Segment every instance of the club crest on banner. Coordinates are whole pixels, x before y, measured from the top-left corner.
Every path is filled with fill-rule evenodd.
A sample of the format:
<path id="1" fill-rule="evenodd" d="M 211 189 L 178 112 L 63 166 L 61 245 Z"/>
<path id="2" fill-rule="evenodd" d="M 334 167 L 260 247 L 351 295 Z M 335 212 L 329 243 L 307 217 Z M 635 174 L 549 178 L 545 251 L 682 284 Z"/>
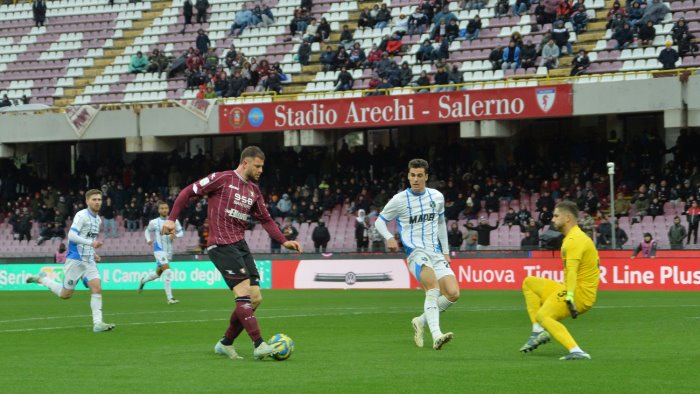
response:
<path id="1" fill-rule="evenodd" d="M 556 89 L 552 88 L 546 89 L 537 89 L 536 91 L 537 103 L 539 107 L 542 111 L 546 113 L 550 111 L 555 101 L 556 95 Z"/>
<path id="2" fill-rule="evenodd" d="M 92 105 L 82 105 L 78 106 L 70 106 L 65 109 L 65 114 L 69 124 L 79 138 L 82 138 L 89 127 L 99 112 L 100 110 L 100 106 Z"/>

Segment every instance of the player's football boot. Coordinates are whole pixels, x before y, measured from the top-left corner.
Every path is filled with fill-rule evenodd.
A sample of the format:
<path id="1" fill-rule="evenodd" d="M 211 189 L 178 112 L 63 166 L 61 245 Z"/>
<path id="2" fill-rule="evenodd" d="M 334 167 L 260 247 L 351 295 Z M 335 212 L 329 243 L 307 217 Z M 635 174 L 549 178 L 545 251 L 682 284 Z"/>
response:
<path id="1" fill-rule="evenodd" d="M 559 360 L 567 361 L 572 360 L 590 360 L 591 356 L 587 353 L 583 352 L 571 352 L 566 355 L 560 358 Z"/>
<path id="2" fill-rule="evenodd" d="M 114 330 L 115 326 L 116 325 L 102 322 L 94 324 L 93 328 L 93 332 L 104 332 Z"/>
<path id="3" fill-rule="evenodd" d="M 40 280 L 47 275 L 46 274 L 45 272 L 41 272 L 37 275 L 32 275 L 28 277 L 27 276 L 26 283 L 33 283 L 40 284 Z"/>
<path id="4" fill-rule="evenodd" d="M 424 347 L 424 328 L 421 317 L 416 317 L 412 319 L 412 324 L 414 331 L 414 340 L 417 347 Z"/>
<path id="5" fill-rule="evenodd" d="M 526 353 L 534 350 L 541 345 L 548 343 L 552 339 L 547 331 L 542 331 L 538 333 L 533 332 L 529 337 L 526 343 L 520 348 L 520 352 Z"/>
<path id="6" fill-rule="evenodd" d="M 175 304 L 179 303 L 179 300 L 175 299 L 176 298 L 172 298 L 167 301 L 168 304 Z"/>
<path id="7" fill-rule="evenodd" d="M 146 277 L 146 275 L 145 275 L 141 277 L 139 281 L 138 293 L 142 293 L 144 287 L 146 282 L 144 281 Z"/>
<path id="8" fill-rule="evenodd" d="M 439 337 L 434 340 L 433 347 L 434 350 L 441 350 L 441 349 L 444 345 L 452 340 L 454 335 L 452 332 L 447 332 L 449 333 L 445 333 Z"/>
<path id="9" fill-rule="evenodd" d="M 228 346 L 224 345 L 219 341 L 217 341 L 217 342 L 214 349 L 216 354 L 224 355 L 228 357 L 233 360 L 239 360 L 243 359 L 243 357 L 239 356 L 235 349 L 233 345 Z"/>
<path id="10" fill-rule="evenodd" d="M 279 352 L 279 350 L 274 348 L 267 343 L 266 342 L 262 342 L 254 351 L 254 355 L 255 359 L 260 360 L 261 360 L 269 356 L 271 356 Z"/>

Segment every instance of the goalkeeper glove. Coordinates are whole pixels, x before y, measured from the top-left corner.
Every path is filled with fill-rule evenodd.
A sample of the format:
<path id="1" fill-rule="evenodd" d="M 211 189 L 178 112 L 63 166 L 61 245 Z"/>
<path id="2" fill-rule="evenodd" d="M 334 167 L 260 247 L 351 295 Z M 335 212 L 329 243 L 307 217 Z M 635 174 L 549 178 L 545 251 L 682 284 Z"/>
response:
<path id="1" fill-rule="evenodd" d="M 573 319 L 576 319 L 578 315 L 574 301 L 574 293 L 572 292 L 567 292 L 566 299 L 566 303 L 571 315 Z"/>

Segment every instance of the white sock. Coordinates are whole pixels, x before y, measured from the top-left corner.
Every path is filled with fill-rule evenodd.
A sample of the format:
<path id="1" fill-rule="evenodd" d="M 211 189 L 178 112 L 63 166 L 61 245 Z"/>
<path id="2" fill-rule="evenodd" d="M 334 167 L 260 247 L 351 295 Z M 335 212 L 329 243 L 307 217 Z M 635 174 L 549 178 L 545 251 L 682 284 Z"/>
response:
<path id="1" fill-rule="evenodd" d="M 159 277 L 155 272 L 151 272 L 145 277 L 144 282 L 144 283 L 155 280 Z"/>
<path id="2" fill-rule="evenodd" d="M 536 322 L 537 323 L 533 323 L 532 330 L 533 333 L 539 333 L 543 331 L 544 331 L 544 329 L 540 324 Z"/>
<path id="3" fill-rule="evenodd" d="M 430 289 L 426 291 L 424 307 L 424 314 L 426 318 L 427 324 L 431 332 L 433 339 L 434 340 L 442 335 L 439 324 L 439 312 L 437 300 L 440 294 L 440 289 Z"/>
<path id="4" fill-rule="evenodd" d="M 576 346 L 568 351 L 570 351 L 570 353 L 581 352 L 579 353 L 584 353 L 584 351 L 578 346 Z"/>
<path id="5" fill-rule="evenodd" d="M 172 299 L 173 297 L 172 292 L 172 288 L 171 284 L 173 272 L 169 269 L 166 269 L 162 274 L 163 281 L 165 293 L 168 300 Z"/>
<path id="6" fill-rule="evenodd" d="M 62 288 L 61 284 L 50 279 L 45 277 L 42 277 L 39 281 L 39 283 L 43 285 L 56 295 L 60 297 L 60 293 Z"/>
<path id="7" fill-rule="evenodd" d="M 93 324 L 102 323 L 102 294 L 91 294 L 90 304 L 91 310 L 92 308 Z"/>
<path id="8" fill-rule="evenodd" d="M 437 305 L 440 312 L 441 313 L 447 310 L 451 306 L 455 303 L 448 300 L 444 295 L 440 295 L 437 300 Z M 427 323 L 427 321 L 425 317 L 425 314 L 423 314 L 419 317 L 420 319 L 422 324 L 424 327 Z"/>

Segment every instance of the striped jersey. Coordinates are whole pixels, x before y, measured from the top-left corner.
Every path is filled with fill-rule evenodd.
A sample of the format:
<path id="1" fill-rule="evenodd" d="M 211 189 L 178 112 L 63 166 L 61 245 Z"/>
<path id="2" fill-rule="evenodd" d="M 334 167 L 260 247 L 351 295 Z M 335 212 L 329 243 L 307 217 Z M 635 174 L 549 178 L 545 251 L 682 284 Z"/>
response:
<path id="1" fill-rule="evenodd" d="M 150 221 L 145 231 L 145 238 L 147 242 L 151 242 L 151 233 L 154 232 L 153 245 L 153 252 L 165 252 L 170 260 L 172 259 L 173 249 L 173 241 L 170 235 L 162 235 L 161 232 L 163 224 L 168 219 L 159 217 Z M 180 223 L 179 220 L 176 220 L 176 231 L 175 235 L 179 238 L 184 236 L 184 232 Z"/>
<path id="2" fill-rule="evenodd" d="M 91 244 L 97 237 L 99 233 L 101 222 L 100 217 L 93 213 L 87 208 L 76 213 L 73 219 L 69 232 L 77 235 L 80 239 L 73 237 L 69 234 L 68 250 L 67 259 L 80 260 L 87 262 L 94 261 L 95 251 Z"/>
<path id="3" fill-rule="evenodd" d="M 419 194 L 414 193 L 411 189 L 407 189 L 394 195 L 378 216 L 386 222 L 393 220 L 397 221 L 399 233 L 407 255 L 411 254 L 416 249 L 421 249 L 441 254 L 442 250 L 438 237 L 438 220 L 440 216 L 444 215 L 445 207 L 444 195 L 435 189 L 426 188 L 424 192 Z"/>

